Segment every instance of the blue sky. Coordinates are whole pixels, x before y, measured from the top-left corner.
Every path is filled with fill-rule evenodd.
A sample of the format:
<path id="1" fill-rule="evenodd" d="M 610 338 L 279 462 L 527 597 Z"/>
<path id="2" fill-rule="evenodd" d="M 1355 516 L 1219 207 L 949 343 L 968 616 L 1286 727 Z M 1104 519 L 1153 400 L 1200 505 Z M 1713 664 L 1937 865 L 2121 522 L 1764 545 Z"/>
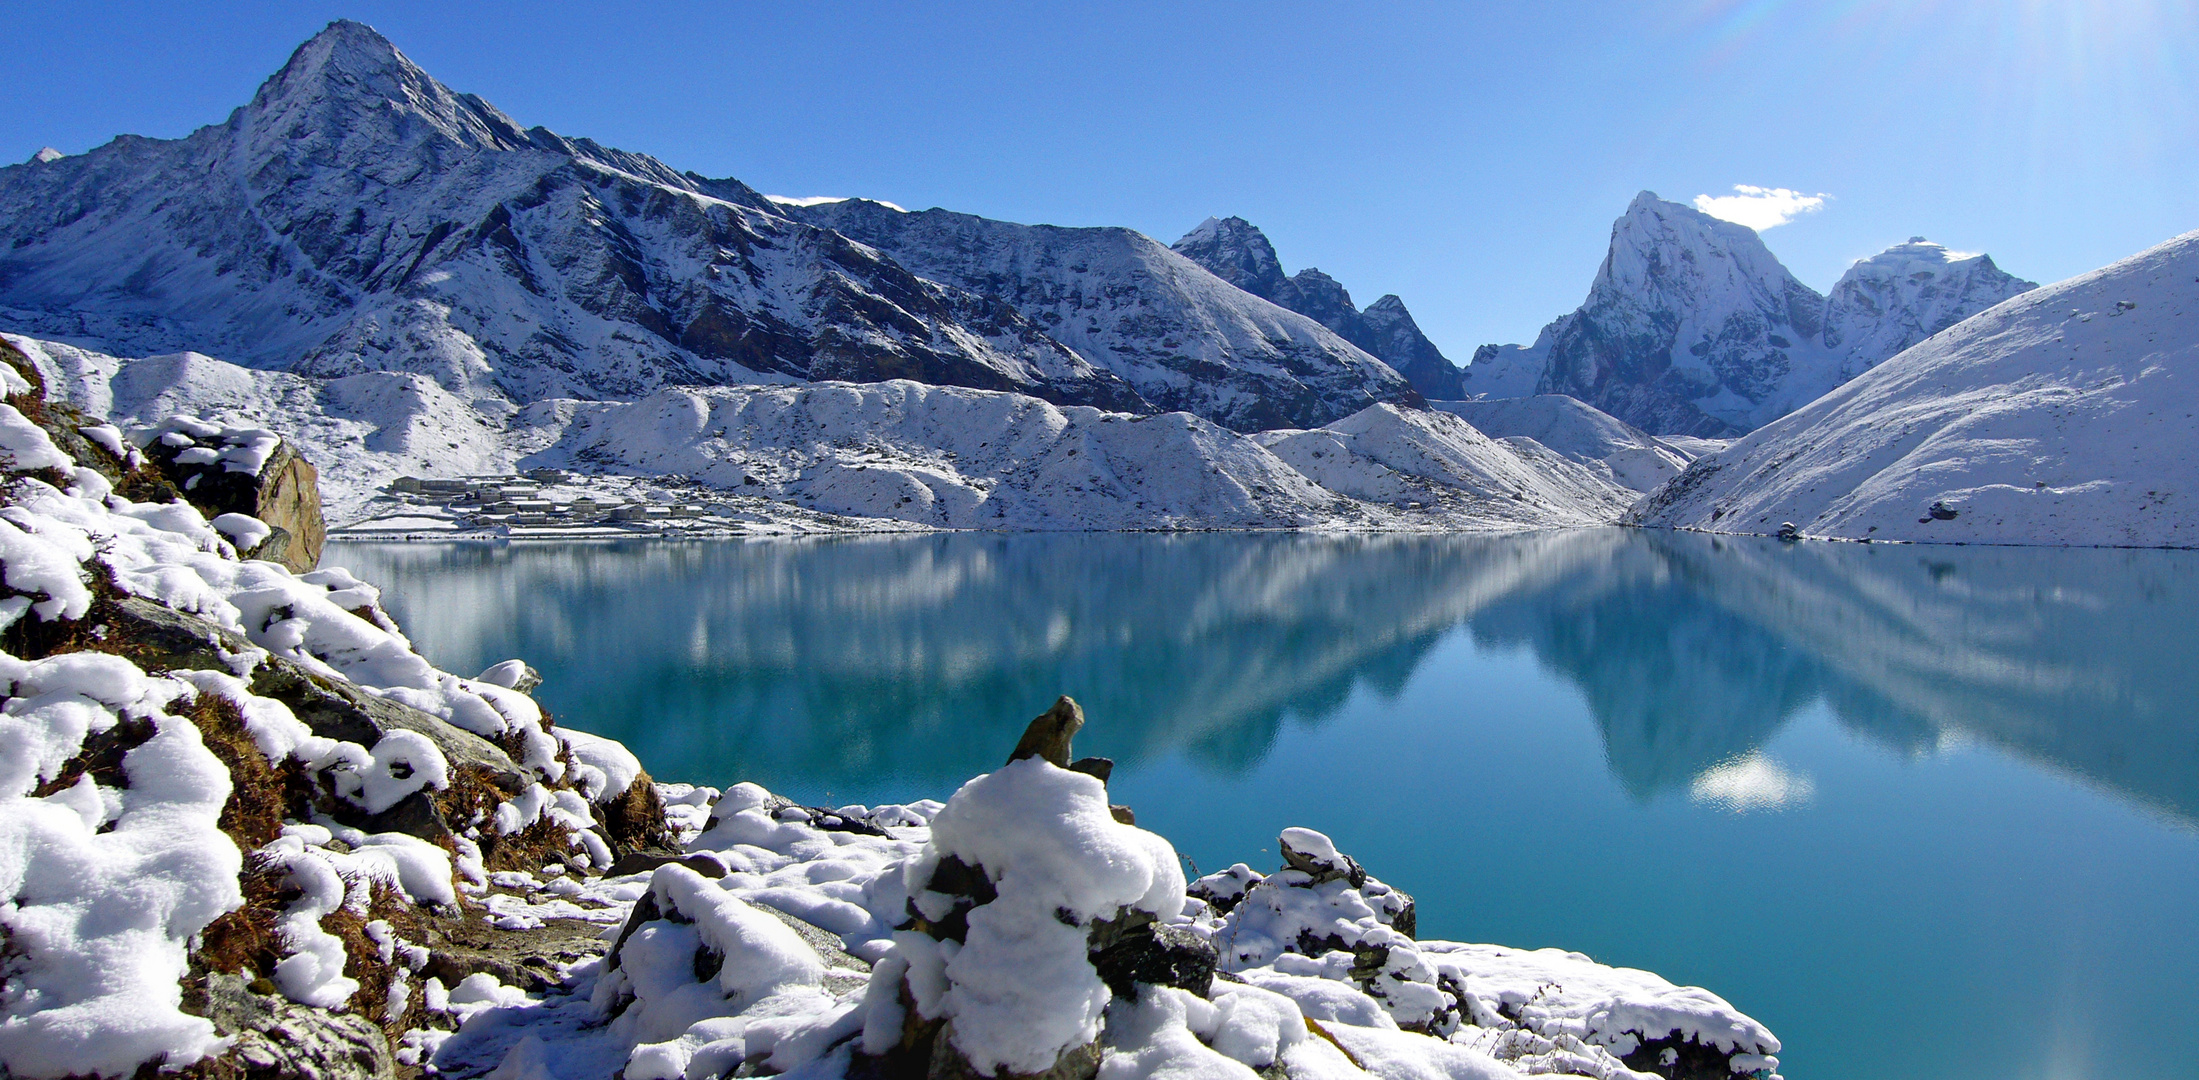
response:
<path id="1" fill-rule="evenodd" d="M 22 160 L 44 145 L 78 153 L 123 132 L 169 138 L 223 118 L 316 29 L 339 15 L 373 24 L 442 81 L 490 100 L 517 118 L 786 195 L 859 195 L 1035 223 L 1127 225 L 1169 242 L 1209 214 L 1245 216 L 1269 232 L 1289 270 L 1316 265 L 1344 282 L 1362 305 L 1394 291 L 1456 362 L 1487 341 L 1522 341 L 1583 298 L 1616 216 L 1638 189 L 1683 202 L 1747 185 L 1826 197 L 1820 208 L 1764 233 L 1768 244 L 1805 282 L 1824 290 L 1851 261 L 1915 234 L 1993 256 L 2006 270 L 2045 282 L 2084 272 L 2199 225 L 2199 5 L 2187 0 L 1755 0 L 1347 5 L 1139 3 L 1092 5 L 956 4 L 38 3 L 0 6 L 0 33 L 14 59 L 0 94 L 0 160 Z"/>

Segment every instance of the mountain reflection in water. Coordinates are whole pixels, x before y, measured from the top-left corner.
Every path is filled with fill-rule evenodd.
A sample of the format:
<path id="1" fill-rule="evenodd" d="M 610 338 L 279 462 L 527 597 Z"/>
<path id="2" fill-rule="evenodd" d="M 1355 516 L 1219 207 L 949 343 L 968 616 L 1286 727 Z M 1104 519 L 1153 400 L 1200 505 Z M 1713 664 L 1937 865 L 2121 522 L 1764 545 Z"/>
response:
<path id="1" fill-rule="evenodd" d="M 1319 725 L 1358 689 L 1393 697 L 1442 637 L 1463 625 L 1478 648 L 1521 648 L 1580 688 L 1600 729 L 1610 772 L 1637 799 L 1755 777 L 1806 785 L 1751 755 L 1807 706 L 1822 700 L 1852 732 L 1918 755 L 1955 740 L 1987 743 L 2189 825 L 2198 824 L 2199 555 L 2179 552 L 1796 544 L 1632 530 L 1589 530 L 1503 536 L 971 535 L 697 544 L 333 545 L 328 559 L 384 586 L 389 607 L 432 660 L 468 671 L 517 654 L 544 671 L 543 701 L 562 720 L 627 741 L 658 776 L 721 783 L 750 778 L 797 795 L 871 799 L 933 797 L 996 763 L 1026 722 L 1059 692 L 1077 696 L 1094 720 L 1079 749 L 1113 756 L 1127 769 L 1176 751 L 1227 775 L 1259 764 L 1286 722 Z"/>

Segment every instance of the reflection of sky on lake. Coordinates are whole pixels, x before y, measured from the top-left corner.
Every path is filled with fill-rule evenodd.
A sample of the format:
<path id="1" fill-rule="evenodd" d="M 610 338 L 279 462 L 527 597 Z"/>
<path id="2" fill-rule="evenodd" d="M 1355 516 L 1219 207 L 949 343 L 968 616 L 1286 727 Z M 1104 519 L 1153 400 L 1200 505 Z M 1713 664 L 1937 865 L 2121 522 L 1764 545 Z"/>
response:
<path id="1" fill-rule="evenodd" d="M 625 739 L 660 777 L 721 783 L 748 778 L 813 802 L 937 797 L 998 762 L 1030 716 L 1067 691 L 1091 716 L 1078 750 L 1117 758 L 1116 795 L 1201 864 L 1271 861 L 1275 829 L 1294 823 L 1324 828 L 1383 877 L 1420 895 L 1428 934 L 1571 948 L 1711 987 L 1771 1024 L 1789 1043 L 1787 1076 L 2046 1076 L 2046 1062 L 2150 1073 L 2131 1044 L 2174 1045 L 2199 1034 L 2199 1022 L 2171 1004 L 2199 992 L 2199 953 L 2187 928 L 2199 910 L 2198 556 L 2188 553 L 1802 544 L 1611 530 L 1500 537 L 958 536 L 740 544 L 336 546 L 328 558 L 388 587 L 390 606 L 431 659 L 467 671 L 518 654 L 544 670 L 543 701 L 565 722 Z"/>

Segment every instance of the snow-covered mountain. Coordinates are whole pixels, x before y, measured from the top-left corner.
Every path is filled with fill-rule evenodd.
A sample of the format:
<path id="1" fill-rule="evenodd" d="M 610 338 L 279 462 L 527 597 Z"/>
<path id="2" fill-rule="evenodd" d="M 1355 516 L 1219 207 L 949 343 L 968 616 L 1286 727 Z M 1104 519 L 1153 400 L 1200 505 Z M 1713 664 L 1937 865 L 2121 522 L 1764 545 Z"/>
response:
<path id="1" fill-rule="evenodd" d="M 1614 225 L 1609 251 L 1581 308 L 1548 324 L 1531 346 L 1484 346 L 1464 373 L 1465 393 L 1501 397 L 1567 393 L 1652 433 L 1715 436 L 1738 435 L 1781 417 L 1915 343 L 2036 284 L 2004 274 L 1984 255 L 1963 256 L 1918 238 L 1856 264 L 1826 298 L 1799 281 L 1771 254 L 1755 231 L 1644 192 Z"/>
<path id="2" fill-rule="evenodd" d="M 1123 228 L 1072 228 L 1011 223 L 937 209 L 911 213 L 881 203 L 852 198 L 787 210 L 870 246 L 922 276 L 1003 300 L 1087 360 L 1118 375 L 1157 408 L 1188 411 L 1240 431 L 1315 426 L 1342 418 L 1377 402 L 1417 404 L 1419 397 L 1401 375 L 1319 323 L 1239 290 L 1145 235 Z"/>
<path id="3" fill-rule="evenodd" d="M 1242 290 L 1314 319 L 1404 375 L 1416 390 L 1429 399 L 1454 399 L 1462 396 L 1461 371 L 1422 333 L 1401 300 L 1394 294 L 1385 295 L 1361 312 L 1342 285 L 1314 267 L 1286 277 L 1270 241 L 1259 229 L 1240 217 L 1209 218 L 1176 242 L 1171 248 Z"/>
<path id="4" fill-rule="evenodd" d="M 1242 429 L 1326 423 L 1378 401 L 1412 401 L 1404 379 L 1314 323 L 1242 296 L 1145 237 L 1122 230 L 1045 230 L 938 213 L 913 218 L 944 227 L 896 245 L 923 262 L 919 270 L 811 221 L 863 217 L 855 208 L 777 203 L 741 183 L 678 172 L 654 159 L 520 125 L 482 100 L 444 88 L 368 27 L 340 21 L 314 37 L 230 119 L 174 141 L 125 136 L 86 154 L 35 160 L 0 171 L 0 313 L 10 329 L 135 356 L 188 350 L 329 379 L 382 370 L 426 374 L 454 396 L 500 409 L 549 398 L 629 399 L 668 385 L 908 378 L 1139 412 L 1182 407 Z M 967 233 L 986 237 L 983 257 L 913 246 L 959 243 Z"/>
<path id="5" fill-rule="evenodd" d="M 2195 231 L 2097 271 L 2011 299 L 1940 333 L 1689 469 L 1629 514 L 1640 525 L 1768 534 L 1790 521 L 1805 535 L 1861 539 L 2013 544 L 2199 546 L 2199 517 L 2187 505 L 2199 490 L 2199 448 L 2192 439 L 2199 403 L 2199 233 Z"/>

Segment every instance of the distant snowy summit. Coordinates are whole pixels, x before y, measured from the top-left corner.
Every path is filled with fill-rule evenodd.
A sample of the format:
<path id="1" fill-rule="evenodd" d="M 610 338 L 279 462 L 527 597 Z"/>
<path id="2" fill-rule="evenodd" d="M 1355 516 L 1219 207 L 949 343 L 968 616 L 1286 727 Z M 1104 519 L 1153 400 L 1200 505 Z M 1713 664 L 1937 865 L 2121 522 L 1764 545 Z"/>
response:
<path id="1" fill-rule="evenodd" d="M 79 156 L 45 155 L 0 172 L 0 326 L 137 357 L 188 350 L 323 379 L 380 371 L 423 374 L 460 399 L 505 412 L 544 399 L 630 400 L 666 386 L 909 379 L 1140 413 L 1181 408 L 1238 430 L 1319 426 L 1379 403 L 1418 400 L 1403 376 L 1317 322 L 1239 292 L 1152 240 L 1121 229 L 1050 229 L 852 200 L 772 199 L 739 182 L 678 171 L 653 158 L 522 126 L 480 98 L 448 90 L 366 25 L 339 20 L 309 41 L 228 120 L 172 141 L 125 136 Z"/>
<path id="2" fill-rule="evenodd" d="M 1768 251 L 1756 231 L 1644 192 L 1614 225 L 1609 251 L 1581 308 L 1548 324 L 1531 346 L 1483 346 L 1464 373 L 1465 393 L 1500 398 L 1556 393 L 1571 395 L 1652 433 L 1720 437 L 1742 434 L 1791 412 L 1909 347 L 2001 301 L 2038 286 L 2004 273 L 1985 255 L 1962 255 L 1919 237 L 1855 264 L 1825 297 L 1799 281 Z"/>
<path id="3" fill-rule="evenodd" d="M 1400 298 L 1393 293 L 1382 297 L 1362 311 L 1355 306 L 1343 285 L 1314 267 L 1286 277 L 1270 241 L 1260 229 L 1243 219 L 1210 217 L 1172 245 L 1172 249 L 1240 289 L 1315 320 L 1402 374 L 1420 394 L 1430 399 L 1455 399 L 1463 396 L 1462 373 L 1419 328 Z"/>

